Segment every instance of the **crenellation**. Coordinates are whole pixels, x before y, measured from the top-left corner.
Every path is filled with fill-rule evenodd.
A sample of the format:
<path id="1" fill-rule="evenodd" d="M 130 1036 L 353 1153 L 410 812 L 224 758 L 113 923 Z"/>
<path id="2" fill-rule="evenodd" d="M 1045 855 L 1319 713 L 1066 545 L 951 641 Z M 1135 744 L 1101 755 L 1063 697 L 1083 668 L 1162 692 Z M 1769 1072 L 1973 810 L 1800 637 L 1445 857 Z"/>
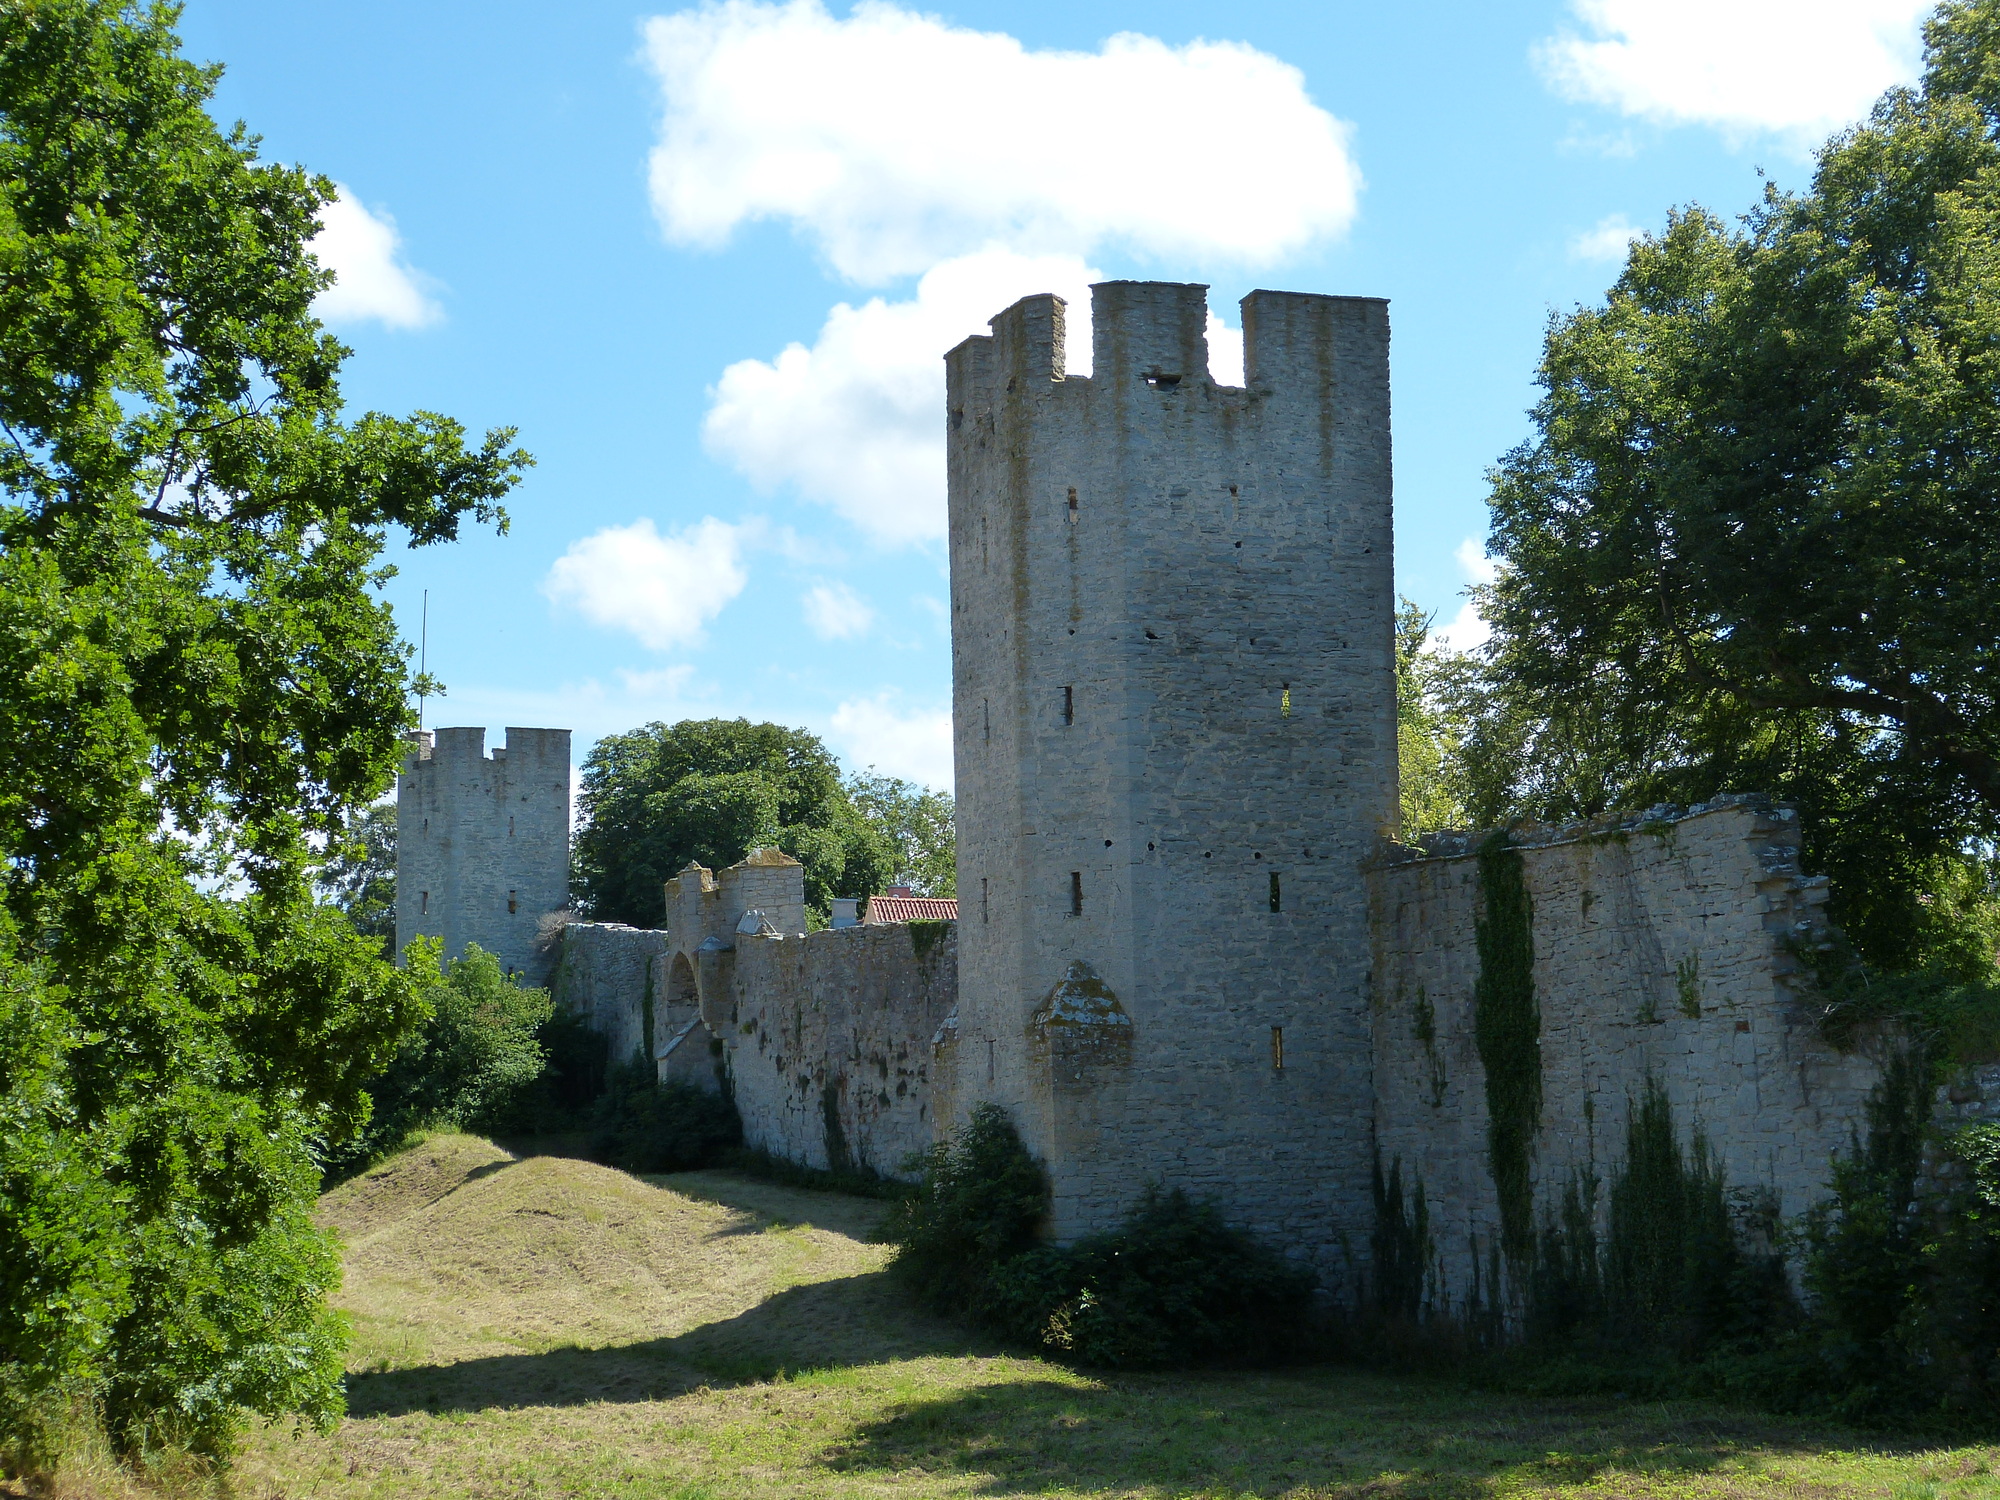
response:
<path id="1" fill-rule="evenodd" d="M 570 809 L 570 730 L 508 727 L 505 744 L 487 754 L 484 727 L 448 727 L 411 736 L 398 779 L 397 940 L 400 948 L 417 936 L 437 937 L 447 959 L 460 956 L 471 942 L 494 954 L 506 969 L 539 984 L 547 977 L 555 955 L 541 944 L 541 922 L 568 905 Z"/>
<path id="2" fill-rule="evenodd" d="M 1206 285 L 1112 280 L 1092 286 L 1092 381 L 1113 393 L 1135 385 L 1171 390 L 1185 381 L 1190 389 L 1209 381 Z"/>
<path id="3" fill-rule="evenodd" d="M 1301 378 L 1289 405 L 1209 380 L 1203 287 L 1111 282 L 1093 289 L 1093 372 L 1089 380 L 1024 380 L 1026 353 L 1060 340 L 1062 304 L 1033 298 L 994 319 L 998 372 L 992 435 L 954 424 L 950 461 L 960 888 L 984 892 L 988 919 L 962 929 L 957 1054 L 986 1058 L 992 1078 L 953 1090 L 958 1114 L 985 1097 L 1008 1108 L 1052 1171 L 1058 1235 L 1113 1223 L 1147 1179 L 1224 1184 L 1224 1206 L 1248 1224 L 1279 1230 L 1332 1275 L 1331 1245 L 1367 1227 L 1366 939 L 1359 871 L 1393 805 L 1394 749 L 1387 449 L 1328 448 L 1335 359 L 1376 370 L 1379 427 L 1386 434 L 1386 322 Z M 1126 1018 L 1114 1033 L 1033 1024 L 1051 991 L 1077 963 L 1087 965 Z M 1286 1034 L 1285 1068 L 1264 1065 L 1274 1025 Z M 1281 910 L 1269 909 L 1272 872 L 1282 885 Z M 1314 1154 L 1338 1165 L 1306 1171 Z"/>
<path id="4" fill-rule="evenodd" d="M 771 848 L 718 872 L 693 865 L 666 883 L 664 932 L 574 923 L 564 939 L 564 994 L 627 1055 L 646 1044 L 661 1080 L 730 1091 L 751 1145 L 810 1166 L 893 1174 L 985 1101 L 1002 1106 L 1048 1171 L 1058 1239 L 1112 1227 L 1149 1181 L 1186 1189 L 1314 1267 L 1336 1297 L 1366 1291 L 1378 1164 L 1428 1205 L 1433 1312 L 1510 1304 L 1521 1269 L 1505 1264 L 1478 1023 L 1488 833 L 1445 833 L 1398 845 L 1389 317 L 1383 300 L 1256 291 L 1242 301 L 1246 385 L 1217 386 L 1207 364 L 1205 287 L 1111 281 L 1093 288 L 1093 373 L 1068 375 L 1065 303 L 1051 294 L 1021 299 L 946 357 L 959 922 L 806 931 L 803 866 Z M 1527 903 L 1541 1097 L 1528 1160 L 1529 1218 L 1544 1225 L 1569 1185 L 1615 1173 L 1635 1101 L 1657 1085 L 1685 1141 L 1702 1134 L 1732 1189 L 1795 1219 L 1825 1195 L 1831 1160 L 1850 1145 L 1896 1036 L 1885 1028 L 1845 1054 L 1822 1037 L 1808 957 L 1830 942 L 1827 881 L 1801 871 L 1798 814 L 1749 796 L 1503 833 Z M 519 729 L 490 757 L 481 731 L 458 729 L 416 743 L 404 770 L 406 899 L 443 902 L 408 925 L 492 914 L 521 871 L 521 797 L 567 809 L 567 734 Z M 2000 1115 L 2000 1070 L 1957 1081 L 1939 1107 L 1961 1122 Z M 554 850 L 555 824 L 529 819 L 526 848 Z"/>

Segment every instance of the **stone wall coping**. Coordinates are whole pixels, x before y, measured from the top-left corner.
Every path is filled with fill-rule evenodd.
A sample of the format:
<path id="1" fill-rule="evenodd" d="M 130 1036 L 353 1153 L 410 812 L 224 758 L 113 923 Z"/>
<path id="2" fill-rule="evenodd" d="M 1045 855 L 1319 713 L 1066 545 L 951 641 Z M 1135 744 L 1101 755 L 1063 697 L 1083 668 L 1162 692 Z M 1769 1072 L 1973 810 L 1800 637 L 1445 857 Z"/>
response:
<path id="1" fill-rule="evenodd" d="M 1641 811 L 1619 811 L 1559 824 L 1542 824 L 1525 821 L 1499 828 L 1473 831 L 1450 830 L 1423 835 L 1417 847 L 1386 839 L 1373 865 L 1392 866 L 1425 861 L 1446 861 L 1475 857 L 1486 840 L 1497 834 L 1507 834 L 1509 848 L 1545 848 L 1582 843 L 1666 825 L 1675 825 L 1720 813 L 1745 810 L 1781 821 L 1796 822 L 1796 810 L 1788 805 L 1776 804 L 1763 794 L 1722 794 L 1716 798 L 1684 808 L 1676 804 L 1657 804 Z"/>

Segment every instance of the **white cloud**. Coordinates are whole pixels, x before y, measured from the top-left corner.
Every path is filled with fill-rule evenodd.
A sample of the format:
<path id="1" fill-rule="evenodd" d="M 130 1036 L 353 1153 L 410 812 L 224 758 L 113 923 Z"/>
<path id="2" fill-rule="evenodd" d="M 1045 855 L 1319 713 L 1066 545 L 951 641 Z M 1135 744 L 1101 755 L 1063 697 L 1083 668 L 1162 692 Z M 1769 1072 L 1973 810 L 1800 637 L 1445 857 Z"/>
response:
<path id="1" fill-rule="evenodd" d="M 314 314 L 330 323 L 349 323 L 373 320 L 397 329 L 417 329 L 442 319 L 442 308 L 425 293 L 431 279 L 406 264 L 400 256 L 401 241 L 393 219 L 385 212 L 375 215 L 355 199 L 347 186 L 337 184 L 338 196 L 321 209 L 322 228 L 308 246 L 322 266 L 335 272 L 336 282 L 314 301 Z"/>
<path id="2" fill-rule="evenodd" d="M 905 710 L 897 693 L 886 690 L 871 697 L 843 701 L 832 715 L 830 737 L 851 767 L 869 767 L 925 785 L 949 789 L 953 784 L 952 723 L 950 709 Z"/>
<path id="3" fill-rule="evenodd" d="M 1482 586 L 1489 585 L 1497 581 L 1499 574 L 1498 564 L 1488 557 L 1484 545 L 1475 537 L 1465 537 L 1454 551 L 1454 557 L 1472 584 Z"/>
<path id="4" fill-rule="evenodd" d="M 1569 243 L 1569 253 L 1573 259 L 1596 263 L 1624 263 L 1630 243 L 1644 236 L 1643 230 L 1629 223 L 1621 213 L 1603 218 L 1593 227 L 1574 236 Z"/>
<path id="5" fill-rule="evenodd" d="M 1491 627 L 1480 613 L 1476 597 L 1466 597 L 1454 620 L 1433 632 L 1434 638 L 1451 650 L 1468 651 L 1485 644 L 1491 634 Z M 1498 579 L 1498 565 L 1487 557 L 1483 546 L 1476 538 L 1466 537 L 1453 552 L 1470 585 L 1476 588 L 1490 585 Z"/>
<path id="6" fill-rule="evenodd" d="M 901 542 L 942 538 L 945 528 L 944 353 L 968 335 L 987 332 L 987 320 L 1024 295 L 1051 290 L 1067 299 L 1069 367 L 1089 366 L 1089 282 L 1100 274 L 1072 256 L 1031 257 L 990 250 L 946 262 L 922 277 L 911 300 L 834 306 L 811 349 L 795 342 L 770 361 L 746 359 L 726 368 L 713 391 L 703 435 L 708 448 L 766 490 L 789 483 L 807 500 L 826 504 L 879 541 Z"/>
<path id="7" fill-rule="evenodd" d="M 628 526 L 607 528 L 574 543 L 551 568 L 541 589 L 555 604 L 572 608 L 596 625 L 627 631 L 652 650 L 699 643 L 703 626 L 743 590 L 748 580 L 740 555 L 750 528 L 708 518 L 663 537 L 648 518 Z"/>
<path id="8" fill-rule="evenodd" d="M 1342 234 L 1353 219 L 1361 178 L 1350 151 L 1350 127 L 1312 102 L 1299 69 L 1241 43 L 1197 41 L 1178 48 L 1132 32 L 1112 37 L 1095 53 L 1028 50 L 1007 34 L 973 31 L 878 0 L 865 0 L 841 20 L 817 0 L 724 0 L 647 22 L 644 52 L 659 80 L 665 111 L 649 174 L 654 209 L 670 241 L 717 247 L 746 221 L 787 219 L 812 240 L 846 279 L 873 285 L 988 245 L 1085 257 L 1108 245 L 1183 263 L 1264 264 Z"/>
<path id="9" fill-rule="evenodd" d="M 802 596 L 802 608 L 807 624 L 822 640 L 856 639 L 867 633 L 875 619 L 875 610 L 845 583 L 815 585 Z"/>
<path id="10" fill-rule="evenodd" d="M 1933 0 L 1571 0 L 1585 34 L 1566 33 L 1547 39 L 1535 49 L 1535 60 L 1548 84 L 1570 99 L 1599 104 L 1662 124 L 1705 124 L 1737 137 L 1772 131 L 1803 145 L 1864 116 L 1882 90 L 1916 77 L 1920 56 L 1919 24 Z"/>
<path id="11" fill-rule="evenodd" d="M 1228 327 L 1211 309 L 1207 316 L 1206 337 L 1211 378 L 1221 385 L 1240 387 L 1245 384 L 1245 362 L 1244 337 L 1241 329 Z"/>

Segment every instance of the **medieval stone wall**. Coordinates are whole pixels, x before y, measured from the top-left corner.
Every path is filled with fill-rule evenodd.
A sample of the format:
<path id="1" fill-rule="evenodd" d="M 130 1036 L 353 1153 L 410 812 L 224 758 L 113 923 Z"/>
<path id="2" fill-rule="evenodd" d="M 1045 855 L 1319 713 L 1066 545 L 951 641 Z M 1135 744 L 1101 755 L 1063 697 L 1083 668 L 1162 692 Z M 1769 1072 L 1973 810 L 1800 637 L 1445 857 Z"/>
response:
<path id="1" fill-rule="evenodd" d="M 956 923 L 911 923 L 828 930 L 804 936 L 741 937 L 729 967 L 726 1014 L 705 996 L 704 1015 L 724 1045 L 731 1084 L 744 1125 L 746 1144 L 811 1167 L 903 1177 L 907 1158 L 931 1146 L 932 1040 L 956 1003 L 958 962 Z"/>
<path id="2" fill-rule="evenodd" d="M 661 1082 L 732 1090 L 749 1146 L 812 1168 L 900 1175 L 907 1158 L 931 1145 L 933 1044 L 958 995 L 956 924 L 925 922 L 804 933 L 803 867 L 774 849 L 756 849 L 740 864 L 717 872 L 693 865 L 666 889 L 670 930 L 641 930 L 614 924 L 573 923 L 564 930 L 556 997 L 608 1038 L 613 1062 L 644 1054 L 650 1023 L 652 1055 Z"/>
<path id="3" fill-rule="evenodd" d="M 1339 1272 L 1337 1245 L 1367 1240 L 1371 1106 L 1363 865 L 1394 812 L 1396 768 L 1387 306 L 1378 300 L 1256 292 L 1243 302 L 1247 388 L 1220 387 L 1207 370 L 1204 287 L 1115 281 L 1093 288 L 1093 375 L 1067 376 L 1061 299 L 1029 297 L 947 356 L 961 1003 L 945 1052 L 956 1112 L 988 1099 L 1006 1107 L 1052 1176 L 1054 1231 L 1063 1238 L 1108 1227 L 1154 1179 L 1216 1198 L 1233 1220 Z"/>
<path id="4" fill-rule="evenodd" d="M 563 929 L 561 954 L 552 985 L 555 1001 L 588 1020 L 592 1028 L 607 1038 L 609 1060 L 615 1064 L 645 1057 L 649 1010 L 655 1034 L 654 1053 L 670 1023 L 665 1004 L 667 967 L 672 955 L 666 932 L 616 924 L 573 923 Z"/>
<path id="5" fill-rule="evenodd" d="M 1795 1216 L 1824 1196 L 1831 1156 L 1849 1148 L 1880 1070 L 1866 1051 L 1843 1055 L 1820 1038 L 1799 954 L 1825 939 L 1826 881 L 1801 874 L 1796 815 L 1736 798 L 1685 814 L 1521 834 L 1520 872 L 1532 905 L 1533 992 L 1539 1013 L 1540 1101 L 1529 1154 L 1534 1223 L 1547 1222 L 1568 1186 L 1595 1181 L 1598 1228 L 1602 1232 L 1609 1181 L 1622 1160 L 1631 1108 L 1652 1083 L 1665 1092 L 1684 1143 L 1705 1136 L 1739 1201 Z M 1491 1290 L 1502 1229 L 1475 1001 L 1481 970 L 1479 926 L 1486 913 L 1479 860 L 1470 839 L 1377 868 L 1369 879 L 1374 951 L 1375 1152 L 1426 1205 L 1432 1261 L 1427 1300 L 1435 1310 L 1463 1310 L 1475 1285 Z"/>

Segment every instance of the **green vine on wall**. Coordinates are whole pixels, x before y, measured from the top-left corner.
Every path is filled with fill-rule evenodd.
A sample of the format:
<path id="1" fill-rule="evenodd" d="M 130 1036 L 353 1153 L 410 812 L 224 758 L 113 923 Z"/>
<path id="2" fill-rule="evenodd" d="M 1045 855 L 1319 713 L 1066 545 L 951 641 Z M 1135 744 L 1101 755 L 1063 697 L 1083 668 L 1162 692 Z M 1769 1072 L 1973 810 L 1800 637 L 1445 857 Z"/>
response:
<path id="1" fill-rule="evenodd" d="M 1476 924 L 1479 973 L 1474 996 L 1474 1034 L 1485 1075 L 1490 1165 L 1499 1201 L 1502 1247 L 1511 1263 L 1523 1261 L 1534 1249 L 1534 1232 L 1530 1156 L 1542 1105 L 1539 1009 L 1533 983 L 1532 901 L 1526 887 L 1521 853 L 1502 830 L 1486 839 L 1478 854 L 1482 909 Z"/>
<path id="2" fill-rule="evenodd" d="M 953 924 L 943 920 L 912 920 L 906 924 L 911 942 L 914 956 L 920 963 L 928 960 L 932 953 L 948 934 Z"/>
<path id="3" fill-rule="evenodd" d="M 657 1055 L 655 1031 L 656 1024 L 653 967 L 650 961 L 646 966 L 641 1006 L 642 1018 L 642 1053 L 640 1061 L 642 1066 L 654 1066 Z"/>
<path id="4" fill-rule="evenodd" d="M 1375 1226 L 1371 1236 L 1372 1298 L 1379 1314 L 1413 1323 L 1421 1319 L 1435 1251 L 1429 1229 L 1428 1207 L 1421 1176 L 1414 1177 L 1406 1197 L 1400 1159 L 1393 1160 L 1386 1177 L 1378 1154 L 1372 1167 L 1372 1188 L 1375 1206 Z"/>
<path id="5" fill-rule="evenodd" d="M 1423 986 L 1418 987 L 1413 1017 L 1414 1036 L 1424 1046 L 1429 1073 L 1430 1101 L 1433 1108 L 1441 1108 L 1444 1102 L 1446 1077 L 1436 1043 L 1435 1009 Z"/>

